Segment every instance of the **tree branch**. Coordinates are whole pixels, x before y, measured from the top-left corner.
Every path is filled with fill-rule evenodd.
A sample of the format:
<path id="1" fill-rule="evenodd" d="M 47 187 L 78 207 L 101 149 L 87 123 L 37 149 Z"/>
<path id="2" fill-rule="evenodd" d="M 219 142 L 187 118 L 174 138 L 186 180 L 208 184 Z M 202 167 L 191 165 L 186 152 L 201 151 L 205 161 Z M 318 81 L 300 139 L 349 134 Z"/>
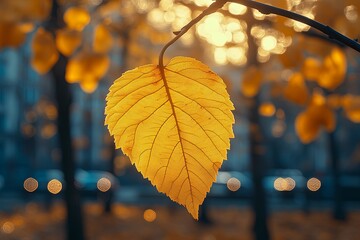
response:
<path id="1" fill-rule="evenodd" d="M 193 26 L 206 16 L 217 11 L 219 9 L 223 7 L 225 3 L 231 2 L 240 4 L 257 10 L 266 15 L 270 14 L 274 14 L 288 18 L 305 24 L 314 28 L 328 36 L 328 38 L 332 39 L 338 42 L 355 50 L 360 53 L 360 44 L 356 41 L 347 37 L 330 27 L 314 20 L 299 14 L 283 9 L 272 6 L 251 0 L 217 0 L 213 3 L 198 16 L 191 21 L 186 25 L 178 32 L 173 32 L 176 36 L 165 45 L 161 51 L 159 55 L 159 65 L 162 70 L 164 66 L 163 62 L 163 58 L 165 51 L 183 35 Z"/>
<path id="2" fill-rule="evenodd" d="M 220 2 L 232 2 L 241 4 L 248 7 L 256 9 L 264 14 L 274 14 L 278 15 L 294 20 L 301 22 L 312 27 L 317 30 L 322 32 L 327 35 L 330 39 L 334 39 L 355 50 L 360 52 L 360 45 L 358 42 L 351 39 L 342 34 L 330 27 L 311 19 L 299 14 L 279 8 L 268 5 L 254 1 L 250 0 L 232 0 L 228 1 L 220 0 Z"/>

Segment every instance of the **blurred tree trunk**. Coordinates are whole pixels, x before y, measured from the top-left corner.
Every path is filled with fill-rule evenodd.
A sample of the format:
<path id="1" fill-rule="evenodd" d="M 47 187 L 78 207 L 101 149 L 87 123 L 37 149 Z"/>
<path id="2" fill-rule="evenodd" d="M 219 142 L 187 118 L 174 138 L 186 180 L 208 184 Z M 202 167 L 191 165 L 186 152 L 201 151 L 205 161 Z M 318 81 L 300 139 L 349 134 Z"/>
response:
<path id="1" fill-rule="evenodd" d="M 60 55 L 58 62 L 54 65 L 52 72 L 54 80 L 55 94 L 58 110 L 58 115 L 57 124 L 59 140 L 61 152 L 61 167 L 63 172 L 65 184 L 64 191 L 67 212 L 66 223 L 66 235 L 68 240 L 85 240 L 84 231 L 82 209 L 79 192 L 75 185 L 75 162 L 71 134 L 70 108 L 71 106 L 71 92 L 68 84 L 65 79 L 65 72 L 67 60 L 65 57 Z M 55 32 L 61 25 L 60 23 L 62 18 L 61 13 L 59 16 L 59 8 L 56 0 L 54 0 L 51 18 L 48 24 L 51 31 Z"/>
<path id="2" fill-rule="evenodd" d="M 249 99 L 248 109 L 250 133 L 250 166 L 252 174 L 252 178 L 254 189 L 253 188 L 252 206 L 254 214 L 253 230 L 254 232 L 254 239 L 259 240 L 266 240 L 270 239 L 267 222 L 268 218 L 265 189 L 264 190 L 263 181 L 265 166 L 262 157 L 262 151 L 263 147 L 261 144 L 262 138 L 259 120 L 258 108 L 259 104 L 259 97 L 257 94 L 253 99 Z M 252 26 L 254 21 L 251 11 L 247 11 L 245 17 L 248 25 L 247 29 L 248 43 L 248 66 L 254 65 L 255 66 L 259 64 L 257 60 L 257 47 L 255 41 L 250 32 Z"/>
<path id="3" fill-rule="evenodd" d="M 71 134 L 70 112 L 71 100 L 71 93 L 68 84 L 65 80 L 65 73 L 66 59 L 61 56 L 52 71 L 55 83 L 55 96 L 58 108 L 58 130 L 61 152 L 61 165 L 65 182 L 65 188 L 64 188 L 67 213 L 66 225 L 67 227 L 67 240 L 84 240 L 83 220 L 80 196 L 79 192 L 75 185 L 75 165 Z"/>
<path id="4" fill-rule="evenodd" d="M 334 130 L 333 132 L 329 133 L 328 136 L 329 144 L 329 148 L 330 152 L 329 152 L 331 164 L 331 173 L 333 184 L 334 195 L 333 204 L 333 218 L 337 220 L 346 220 L 346 212 L 344 208 L 343 191 L 342 192 L 341 180 L 341 176 L 339 162 L 339 156 L 338 147 L 336 143 L 335 132 Z"/>

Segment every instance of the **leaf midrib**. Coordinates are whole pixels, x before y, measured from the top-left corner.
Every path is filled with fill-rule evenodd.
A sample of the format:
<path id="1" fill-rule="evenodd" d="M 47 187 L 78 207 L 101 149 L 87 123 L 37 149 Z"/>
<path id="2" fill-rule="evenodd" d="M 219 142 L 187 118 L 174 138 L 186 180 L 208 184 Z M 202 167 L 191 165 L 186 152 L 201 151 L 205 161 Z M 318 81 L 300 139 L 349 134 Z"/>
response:
<path id="1" fill-rule="evenodd" d="M 170 88 L 166 79 L 165 72 L 165 67 L 163 68 L 159 66 L 158 65 L 161 74 L 164 85 L 166 91 L 167 97 L 168 97 L 172 112 L 173 115 L 175 120 L 177 132 L 178 134 L 179 140 L 181 147 L 182 154 L 184 159 L 184 163 L 188 179 L 189 183 L 190 192 L 192 201 L 192 206 L 193 210 L 195 210 L 194 205 L 194 198 L 191 181 L 189 173 L 189 169 L 188 169 L 186 157 L 182 140 L 180 127 L 178 121 L 175 109 L 175 105 L 174 105 L 170 91 Z"/>

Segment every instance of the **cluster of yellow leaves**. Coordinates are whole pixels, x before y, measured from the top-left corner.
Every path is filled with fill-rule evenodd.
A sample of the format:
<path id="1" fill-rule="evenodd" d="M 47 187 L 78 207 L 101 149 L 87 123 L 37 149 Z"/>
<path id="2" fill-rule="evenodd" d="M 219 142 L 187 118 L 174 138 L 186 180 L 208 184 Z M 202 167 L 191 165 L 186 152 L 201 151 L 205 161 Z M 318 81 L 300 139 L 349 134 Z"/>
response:
<path id="1" fill-rule="evenodd" d="M 300 139 L 304 143 L 309 143 L 315 139 L 316 139 L 322 128 L 324 128 L 329 132 L 334 131 L 336 122 L 335 115 L 330 107 L 327 105 L 326 100 L 321 94 L 315 93 L 312 98 L 311 103 L 307 106 L 306 110 L 298 115 L 295 122 L 295 126 L 296 132 Z"/>
<path id="2" fill-rule="evenodd" d="M 66 80 L 70 83 L 74 83 L 79 82 L 81 87 L 85 92 L 89 93 L 93 92 L 96 88 L 98 84 L 99 79 L 101 79 L 106 73 L 110 65 L 110 61 L 109 57 L 105 54 L 96 53 L 92 52 L 80 52 L 72 57 L 69 61 L 66 68 Z"/>
<path id="3" fill-rule="evenodd" d="M 67 27 L 57 30 L 55 40 L 51 33 L 41 28 L 38 29 L 33 38 L 32 43 L 32 56 L 31 65 L 38 73 L 43 74 L 47 73 L 57 61 L 60 53 L 70 58 L 66 68 L 66 80 L 70 83 L 74 83 L 79 82 L 80 86 L 85 92 L 90 93 L 94 91 L 98 85 L 98 81 L 106 74 L 110 65 L 110 59 L 107 55 L 113 45 L 113 39 L 111 33 L 106 26 L 100 23 L 94 27 L 92 46 L 91 50 L 85 47 L 86 50 L 79 50 L 83 43 L 83 30 L 90 22 L 90 14 L 86 9 L 74 6 L 67 9 L 63 17 Z"/>
<path id="4" fill-rule="evenodd" d="M 335 89 L 344 81 L 346 73 L 347 64 L 346 57 L 343 51 L 337 48 L 334 48 L 329 55 L 324 58 L 322 62 L 321 62 L 314 58 L 308 57 L 304 62 L 302 72 L 306 79 L 313 81 L 316 81 L 318 85 L 326 89 L 331 90 Z"/>
<path id="5" fill-rule="evenodd" d="M 144 177 L 149 179 L 154 186 L 161 192 L 166 194 L 173 200 L 185 206 L 194 218 L 198 219 L 198 210 L 216 177 L 219 168 L 226 157 L 230 144 L 229 138 L 234 137 L 232 129 L 234 118 L 232 113 L 233 105 L 230 100 L 223 80 L 202 63 L 194 59 L 185 57 L 175 57 L 163 69 L 153 64 L 142 66 L 126 72 L 114 82 L 106 99 L 107 103 L 105 110 L 106 118 L 105 123 L 115 139 L 115 145 L 123 151 Z"/>
<path id="6" fill-rule="evenodd" d="M 50 12 L 52 4 L 52 0 L 16 0 L 6 1 L 2 0 L 4 1 L 0 1 L 0 49 L 6 47 L 18 47 L 25 41 L 26 35 L 29 32 L 33 29 L 34 22 L 41 21 L 45 20 L 48 16 Z"/>

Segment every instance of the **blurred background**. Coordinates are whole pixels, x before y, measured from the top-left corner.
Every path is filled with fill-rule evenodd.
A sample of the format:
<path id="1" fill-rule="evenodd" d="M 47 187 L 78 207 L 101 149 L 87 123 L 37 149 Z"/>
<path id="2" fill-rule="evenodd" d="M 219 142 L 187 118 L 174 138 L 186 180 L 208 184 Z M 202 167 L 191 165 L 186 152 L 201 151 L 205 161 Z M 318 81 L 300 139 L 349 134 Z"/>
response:
<path id="1" fill-rule="evenodd" d="M 140 239 L 199 239 L 203 240 L 234 239 L 308 239 L 358 239 L 360 219 L 360 95 L 360 54 L 336 41 L 301 23 L 274 15 L 267 15 L 236 3 L 228 3 L 216 13 L 206 16 L 166 51 L 165 62 L 177 55 L 194 57 L 207 64 L 223 78 L 236 108 L 234 130 L 235 138 L 231 140 L 231 149 L 201 209 L 199 221 L 194 221 L 185 209 L 172 202 L 143 179 L 120 149 L 115 151 L 112 138 L 104 125 L 105 98 L 109 87 L 124 71 L 148 63 L 157 63 L 160 50 L 179 30 L 214 1 L 208 0 L 53 0 L 1 0 L 0 8 L 0 239 L 10 240 L 67 239 L 71 240 Z M 353 39 L 358 39 L 360 31 L 359 17 L 360 3 L 356 0 L 262 0 L 259 1 L 301 14 L 330 26 Z"/>

